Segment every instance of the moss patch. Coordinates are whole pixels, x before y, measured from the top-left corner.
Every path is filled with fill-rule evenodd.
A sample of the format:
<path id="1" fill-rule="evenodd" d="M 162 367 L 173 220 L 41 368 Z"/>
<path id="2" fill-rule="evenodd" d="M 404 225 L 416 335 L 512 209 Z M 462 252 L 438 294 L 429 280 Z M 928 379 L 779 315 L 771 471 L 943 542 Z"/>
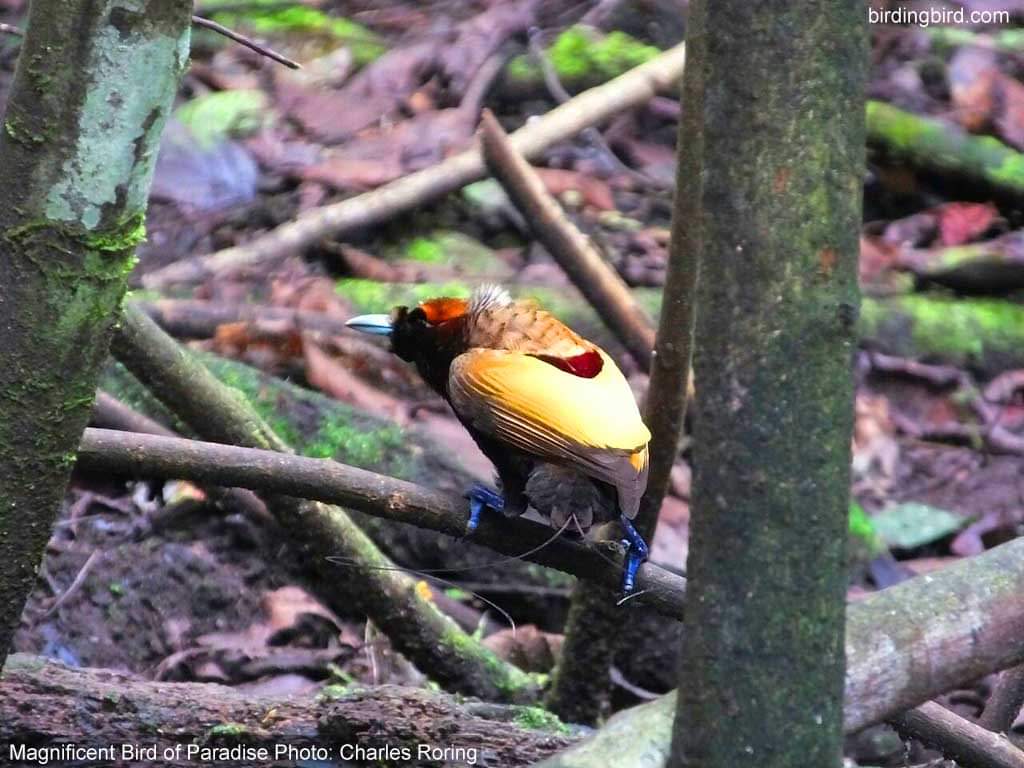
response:
<path id="1" fill-rule="evenodd" d="M 547 731 L 552 733 L 567 734 L 571 732 L 568 726 L 564 723 L 553 713 L 541 707 L 534 706 L 530 707 L 519 707 L 514 718 L 514 722 L 521 727 L 526 729 Z"/>
<path id="2" fill-rule="evenodd" d="M 578 88 L 612 79 L 639 65 L 647 62 L 661 53 L 659 48 L 645 44 L 625 33 L 617 31 L 604 35 L 590 27 L 577 25 L 562 32 L 547 51 L 549 61 L 561 80 L 568 86 Z M 542 82 L 542 74 L 530 56 L 523 55 L 512 59 L 507 69 L 507 77 L 513 85 L 524 85 Z"/>
<path id="3" fill-rule="evenodd" d="M 174 116 L 188 128 L 201 147 L 208 148 L 230 137 L 250 135 L 274 118 L 269 110 L 268 96 L 262 91 L 254 89 L 241 89 L 208 93 L 187 102 L 175 110 Z"/>
<path id="4" fill-rule="evenodd" d="M 1024 306 L 1010 302 L 993 299 L 968 299 L 926 294 L 919 294 L 889 299 L 864 299 L 861 310 L 860 336 L 872 345 L 889 353 L 910 357 L 938 360 L 958 366 L 966 366 L 989 372 L 1024 366 Z"/>
<path id="5" fill-rule="evenodd" d="M 233 0 L 218 0 L 204 3 L 204 10 L 213 15 L 214 20 L 229 27 L 241 27 L 266 36 L 308 35 L 312 34 L 328 38 L 332 41 L 345 44 L 349 47 L 357 64 L 366 64 L 381 56 L 387 50 L 381 38 L 365 27 L 347 19 L 330 16 L 322 11 L 298 4 L 282 7 L 280 0 L 252 0 L 245 4 L 249 7 L 244 11 L 233 10 L 217 11 L 218 7 L 225 8 L 238 7 L 238 3 Z"/>

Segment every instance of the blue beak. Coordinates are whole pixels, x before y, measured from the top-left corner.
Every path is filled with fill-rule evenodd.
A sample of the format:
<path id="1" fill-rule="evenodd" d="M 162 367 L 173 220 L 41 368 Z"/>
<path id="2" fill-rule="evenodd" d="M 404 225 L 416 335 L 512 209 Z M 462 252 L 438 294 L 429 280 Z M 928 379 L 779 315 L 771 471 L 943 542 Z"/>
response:
<path id="1" fill-rule="evenodd" d="M 385 314 L 368 314 L 355 317 L 346 322 L 346 326 L 365 333 L 388 336 L 392 333 L 392 327 L 389 315 Z"/>

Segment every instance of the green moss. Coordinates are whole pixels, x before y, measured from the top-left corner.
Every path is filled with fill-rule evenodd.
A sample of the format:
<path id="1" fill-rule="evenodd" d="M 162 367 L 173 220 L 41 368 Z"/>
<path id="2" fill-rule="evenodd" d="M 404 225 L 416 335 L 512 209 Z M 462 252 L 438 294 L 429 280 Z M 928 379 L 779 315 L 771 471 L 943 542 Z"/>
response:
<path id="1" fill-rule="evenodd" d="M 256 89 L 240 89 L 208 93 L 192 99 L 175 110 L 175 117 L 188 128 L 201 147 L 208 148 L 230 137 L 250 135 L 272 120 L 268 99 L 263 91 Z"/>
<path id="2" fill-rule="evenodd" d="M 953 125 L 940 120 L 921 117 L 877 101 L 869 101 L 866 110 L 869 141 L 879 146 L 897 159 L 928 168 L 932 168 L 983 180 L 994 186 L 1005 188 L 1018 193 L 1024 191 L 1024 155 L 990 136 L 972 136 Z"/>
<path id="3" fill-rule="evenodd" d="M 1024 30 L 1016 29 L 995 30 L 981 34 L 963 28 L 951 27 L 930 26 L 924 30 L 931 39 L 934 46 L 943 51 L 950 50 L 964 46 L 980 44 L 990 45 L 998 51 L 1010 53 L 1019 53 L 1024 50 Z"/>
<path id="4" fill-rule="evenodd" d="M 536 675 L 524 672 L 511 664 L 501 660 L 497 655 L 460 629 L 455 628 L 440 637 L 441 642 L 446 645 L 460 658 L 475 659 L 484 664 L 491 676 L 491 681 L 507 700 L 513 701 L 532 700 L 541 686 Z"/>
<path id="5" fill-rule="evenodd" d="M 442 263 L 445 259 L 444 249 L 436 240 L 420 237 L 418 237 L 407 244 L 404 249 L 405 256 L 409 259 L 425 263 Z"/>
<path id="6" fill-rule="evenodd" d="M 351 684 L 332 683 L 323 687 L 317 694 L 317 701 L 334 701 L 351 696 L 365 690 L 362 686 Z"/>
<path id="7" fill-rule="evenodd" d="M 530 707 L 518 707 L 514 720 L 516 724 L 525 729 L 546 731 L 561 734 L 570 734 L 570 728 L 559 719 L 557 715 L 539 706 Z"/>
<path id="8" fill-rule="evenodd" d="M 1009 364 L 1024 357 L 1024 306 L 995 299 L 956 299 L 949 297 L 920 294 L 884 300 L 865 299 L 862 305 L 860 323 L 861 336 L 892 353 L 916 357 L 936 358 L 952 364 L 990 367 L 994 361 L 1002 359 Z"/>
<path id="9" fill-rule="evenodd" d="M 505 261 L 493 250 L 474 238 L 458 231 L 438 228 L 428 236 L 401 240 L 397 243 L 384 245 L 382 249 L 385 258 L 396 260 L 406 259 L 421 263 L 448 266 L 462 274 L 478 276 L 482 279 L 501 280 L 511 275 L 511 270 Z"/>
<path id="10" fill-rule="evenodd" d="M 216 7 L 238 6 L 233 0 L 219 0 L 212 3 L 204 3 L 204 10 L 213 15 L 214 20 L 231 27 L 243 27 L 266 36 L 299 35 L 317 34 L 348 46 L 356 63 L 362 65 L 370 62 L 381 56 L 386 50 L 386 46 L 378 36 L 364 26 L 349 20 L 330 16 L 322 11 L 296 3 L 290 7 L 281 7 L 281 0 L 252 0 L 245 11 L 230 11 L 218 12 Z"/>
<path id="11" fill-rule="evenodd" d="M 348 278 L 337 281 L 336 291 L 351 303 L 355 311 L 359 313 L 383 312 L 394 306 L 403 305 L 412 306 L 428 299 L 440 296 L 467 297 L 471 294 L 471 287 L 463 283 L 455 281 L 443 283 L 384 283 L 365 279 Z"/>
<path id="12" fill-rule="evenodd" d="M 8 115 L 4 122 L 4 131 L 13 141 L 26 146 L 38 146 L 46 143 L 46 137 L 32 132 L 24 128 L 21 121 L 15 115 Z"/>
<path id="13" fill-rule="evenodd" d="M 247 736 L 251 733 L 249 728 L 243 724 L 237 723 L 226 723 L 213 726 L 205 733 L 205 741 L 226 740 L 237 741 Z"/>
<path id="14" fill-rule="evenodd" d="M 626 33 L 615 31 L 603 36 L 593 28 L 577 25 L 562 32 L 547 50 L 547 56 L 559 78 L 566 84 L 575 88 L 608 80 L 652 59 L 662 52 L 659 48 L 641 42 Z M 521 84 L 541 82 L 542 77 L 537 67 L 528 55 L 513 58 L 508 67 L 507 76 L 510 81 Z"/>

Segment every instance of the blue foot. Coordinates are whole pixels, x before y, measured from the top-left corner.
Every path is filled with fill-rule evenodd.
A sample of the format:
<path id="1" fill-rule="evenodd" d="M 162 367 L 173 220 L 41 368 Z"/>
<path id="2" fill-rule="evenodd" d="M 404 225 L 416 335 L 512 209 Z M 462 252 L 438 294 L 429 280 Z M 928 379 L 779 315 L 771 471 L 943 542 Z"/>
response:
<path id="1" fill-rule="evenodd" d="M 635 586 L 635 578 L 640 564 L 648 558 L 649 552 L 647 544 L 629 519 L 623 514 L 620 519 L 625 535 L 622 543 L 626 550 L 626 559 L 623 576 L 623 595 L 631 594 Z"/>
<path id="2" fill-rule="evenodd" d="M 471 533 L 477 528 L 483 508 L 488 507 L 497 512 L 503 512 L 505 504 L 504 498 L 496 491 L 480 483 L 474 483 L 464 496 L 470 500 L 470 516 L 467 526 L 467 531 Z"/>

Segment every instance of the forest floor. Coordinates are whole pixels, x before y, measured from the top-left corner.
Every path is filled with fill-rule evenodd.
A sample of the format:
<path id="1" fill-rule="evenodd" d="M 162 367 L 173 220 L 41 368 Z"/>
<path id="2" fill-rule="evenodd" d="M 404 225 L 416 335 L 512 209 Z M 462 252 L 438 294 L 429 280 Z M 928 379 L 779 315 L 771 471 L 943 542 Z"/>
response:
<path id="1" fill-rule="evenodd" d="M 492 469 L 441 402 L 400 362 L 370 340 L 273 321 L 225 320 L 213 310 L 240 305 L 316 311 L 336 321 L 492 281 L 539 300 L 615 356 L 640 397 L 647 379 L 528 230 L 495 181 L 482 181 L 378 225 L 250 269 L 214 274 L 197 284 L 144 289 L 143 278 L 182 258 L 246 243 L 301 213 L 391 182 L 469 146 L 483 105 L 512 130 L 557 104 L 536 53 L 545 49 L 550 71 L 572 94 L 615 75 L 682 39 L 678 2 L 624 2 L 589 18 L 601 31 L 573 27 L 596 4 L 571 2 L 411 2 L 229 3 L 204 1 L 198 11 L 264 40 L 305 66 L 294 72 L 204 31 L 196 31 L 192 64 L 162 146 L 131 301 L 170 301 L 168 329 L 198 348 L 251 366 L 275 379 L 236 366 L 219 373 L 255 396 L 276 428 L 305 451 L 446 488 L 489 477 Z M 882 137 L 869 144 L 860 271 L 865 299 L 857 374 L 850 599 L 1019 536 L 1024 522 L 1024 213 L 1022 193 L 929 163 L 901 162 Z M 423 683 L 424 678 L 362 619 L 335 615 L 295 581 L 286 559 L 274 557 L 275 531 L 229 508 L 218 508 L 190 483 L 144 483 L 76 473 L 17 637 L 17 647 L 76 665 L 119 668 L 151 679 L 213 681 L 267 693 L 309 692 L 328 684 Z M 537 166 L 573 221 L 593 238 L 646 308 L 656 315 L 665 270 L 678 107 L 667 95 L 547 151 Z M 872 41 L 872 98 L 1024 151 L 1024 33 L 1015 29 L 946 30 L 876 26 Z M 502 653 L 549 670 L 573 581 L 535 566 L 496 578 L 477 551 L 478 569 L 431 582 L 443 606 Z M 656 650 L 639 650 L 617 658 L 619 707 L 673 687 L 674 662 L 663 634 Z M 653 546 L 653 560 L 679 569 L 687 551 L 689 452 L 684 444 Z M 413 568 L 461 567 L 460 543 L 383 528 L 383 546 L 400 564 Z M 911 756 L 894 733 L 877 729 L 850 742 L 847 755 L 865 765 L 903 765 Z M 965 715 L 979 712 L 989 687 L 984 682 L 947 698 Z M 127 403 L 148 407 L 113 366 L 102 386 Z M 9 88 L 18 42 L 12 37 L 0 52 L 0 97 Z M 2 22 L 24 23 L 19 0 L 2 0 Z M 503 617 L 482 598 L 503 607 L 519 626 L 514 640 Z M 533 55 L 523 43 L 533 26 Z"/>

